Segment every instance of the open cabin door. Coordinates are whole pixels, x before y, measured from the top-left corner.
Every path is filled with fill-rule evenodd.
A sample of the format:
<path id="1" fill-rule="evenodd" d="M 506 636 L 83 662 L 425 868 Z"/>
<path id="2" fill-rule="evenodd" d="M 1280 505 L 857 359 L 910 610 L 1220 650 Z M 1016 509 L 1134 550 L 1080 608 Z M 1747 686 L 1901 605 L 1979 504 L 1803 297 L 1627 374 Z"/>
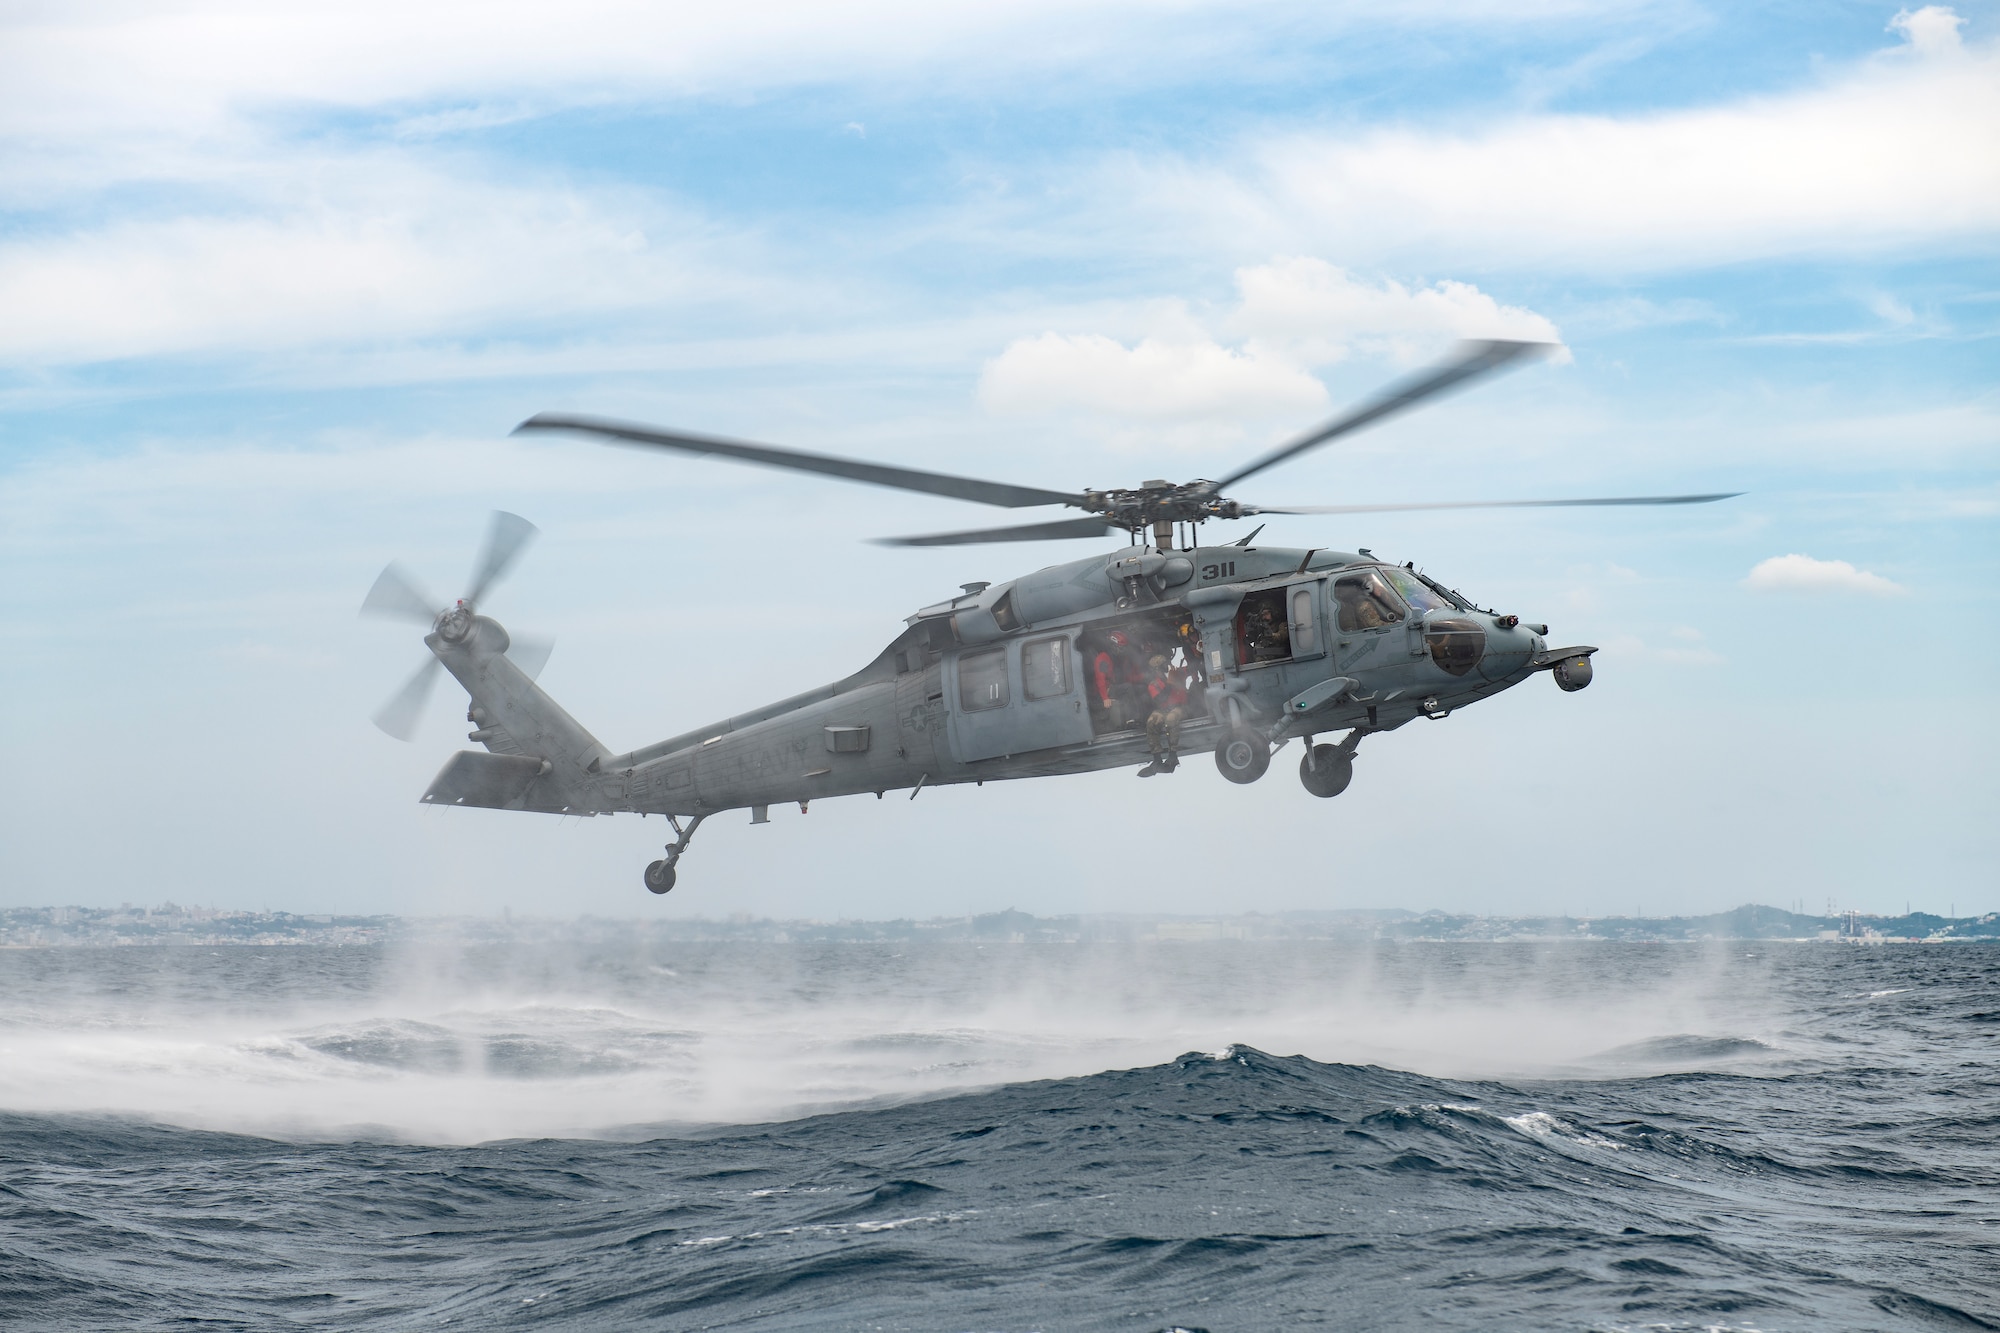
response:
<path id="1" fill-rule="evenodd" d="M 1327 638 L 1321 604 L 1324 580 L 1316 577 L 1251 592 L 1243 597 L 1234 621 L 1238 666 L 1257 666 L 1322 657 L 1327 653 Z"/>
<path id="2" fill-rule="evenodd" d="M 949 734 L 953 753 L 962 763 L 1086 742 L 1094 735 L 1081 678 L 1081 662 L 1074 630 L 1044 634 L 988 646 L 964 648 L 944 659 L 946 690 L 950 707 Z"/>

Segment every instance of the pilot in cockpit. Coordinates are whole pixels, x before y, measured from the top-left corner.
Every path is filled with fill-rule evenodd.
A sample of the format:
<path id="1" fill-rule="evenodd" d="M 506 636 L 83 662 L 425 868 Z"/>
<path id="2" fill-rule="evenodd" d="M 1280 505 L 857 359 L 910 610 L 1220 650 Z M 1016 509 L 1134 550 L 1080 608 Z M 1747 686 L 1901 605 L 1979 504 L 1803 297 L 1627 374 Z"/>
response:
<path id="1" fill-rule="evenodd" d="M 1378 628 L 1395 622 L 1399 617 L 1385 607 L 1378 594 L 1374 596 L 1361 578 L 1343 578 L 1335 581 L 1334 592 L 1339 607 L 1338 620 L 1339 630 L 1350 631 Z"/>

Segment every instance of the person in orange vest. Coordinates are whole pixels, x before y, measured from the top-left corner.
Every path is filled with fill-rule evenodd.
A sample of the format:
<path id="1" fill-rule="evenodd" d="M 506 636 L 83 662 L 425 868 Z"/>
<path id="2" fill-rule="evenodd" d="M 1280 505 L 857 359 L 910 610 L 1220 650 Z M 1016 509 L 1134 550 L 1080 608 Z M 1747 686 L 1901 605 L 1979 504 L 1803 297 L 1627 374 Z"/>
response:
<path id="1" fill-rule="evenodd" d="M 1166 655 L 1156 654 L 1150 659 L 1146 691 L 1151 708 L 1146 723 L 1151 762 L 1138 772 L 1140 777 L 1149 777 L 1162 772 L 1172 772 L 1177 768 L 1179 733 L 1188 696 L 1184 674 L 1173 670 Z"/>

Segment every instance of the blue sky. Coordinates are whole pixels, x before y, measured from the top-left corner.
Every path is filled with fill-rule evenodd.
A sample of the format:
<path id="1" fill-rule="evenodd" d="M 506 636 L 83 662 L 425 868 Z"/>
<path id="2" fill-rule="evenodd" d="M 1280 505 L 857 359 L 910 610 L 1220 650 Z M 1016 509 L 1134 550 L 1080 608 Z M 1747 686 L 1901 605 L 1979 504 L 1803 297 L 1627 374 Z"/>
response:
<path id="1" fill-rule="evenodd" d="M 1883 910 L 1996 909 L 1994 534 L 2000 511 L 2000 6 L 1431 3 L 1394 7 L 1113 3 L 686 7 L 583 4 L 17 5 L 0 55 L 0 620 L 7 628 L 0 902 L 193 901 L 317 910 L 874 914 L 1367 906 L 1513 911 L 1709 910 L 1749 900 Z M 706 827 L 669 901 L 638 890 L 659 824 L 418 810 L 413 800 L 459 738 L 448 690 L 407 747 L 365 720 L 423 653 L 415 636 L 352 615 L 381 563 L 400 557 L 442 591 L 464 575 L 490 508 L 526 513 L 544 536 L 491 611 L 559 641 L 543 683 L 608 744 L 639 744 L 843 674 L 954 585 L 1086 554 L 1075 544 L 896 553 L 860 538 L 986 523 L 991 514 L 941 501 L 505 433 L 535 410 L 588 410 L 1063 488 L 1216 473 L 1470 335 L 1559 337 L 1569 355 L 1259 478 L 1245 499 L 1323 504 L 1745 489 L 1714 508 L 1280 519 L 1277 540 L 1391 553 L 1602 652 L 1593 689 L 1568 697 L 1538 681 L 1460 716 L 1370 740 L 1346 796 L 1315 802 L 1287 774 L 1236 790 L 1199 765 L 1162 784 L 1116 774 L 780 811 L 769 828 Z"/>

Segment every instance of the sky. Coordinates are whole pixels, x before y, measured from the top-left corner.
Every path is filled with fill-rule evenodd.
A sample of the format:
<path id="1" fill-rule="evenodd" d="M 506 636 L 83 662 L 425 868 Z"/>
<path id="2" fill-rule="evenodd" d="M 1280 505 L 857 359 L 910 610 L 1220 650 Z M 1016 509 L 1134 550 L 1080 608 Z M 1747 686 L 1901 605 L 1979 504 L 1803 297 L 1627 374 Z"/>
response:
<path id="1" fill-rule="evenodd" d="M 2000 910 L 1996 668 L 2000 655 L 2000 5 L 1422 0 L 1401 6 L 1176 0 L 864 3 L 34 3 L 0 14 L 0 313 L 0 905 L 192 903 L 316 912 L 872 917 L 1002 910 L 1228 912 L 1352 907 L 1654 915 L 1762 903 L 1885 912 Z M 1215 475 L 1473 336 L 1557 340 L 1565 354 L 1257 477 L 1241 499 L 1318 505 L 1743 490 L 1703 509 L 1460 512 L 1273 519 L 1264 543 L 1376 550 L 1600 651 L 1591 689 L 1564 695 L 1541 677 L 1472 710 L 1368 740 L 1346 795 L 1320 802 L 1295 782 L 1296 746 L 1241 789 L 1198 760 L 1163 782 L 1125 772 L 839 800 L 709 821 L 664 900 L 638 878 L 668 835 L 661 821 L 419 809 L 415 799 L 461 740 L 464 699 L 446 682 L 409 745 L 367 721 L 425 654 L 418 630 L 355 617 L 363 593 L 392 558 L 447 596 L 467 574 L 491 509 L 523 513 L 543 535 L 485 611 L 558 643 L 541 683 L 609 747 L 628 749 L 844 675 L 870 659 L 917 606 L 1090 551 L 1088 543 L 893 551 L 866 537 L 992 524 L 996 510 L 509 429 L 537 410 L 583 411 L 1066 490 Z"/>

